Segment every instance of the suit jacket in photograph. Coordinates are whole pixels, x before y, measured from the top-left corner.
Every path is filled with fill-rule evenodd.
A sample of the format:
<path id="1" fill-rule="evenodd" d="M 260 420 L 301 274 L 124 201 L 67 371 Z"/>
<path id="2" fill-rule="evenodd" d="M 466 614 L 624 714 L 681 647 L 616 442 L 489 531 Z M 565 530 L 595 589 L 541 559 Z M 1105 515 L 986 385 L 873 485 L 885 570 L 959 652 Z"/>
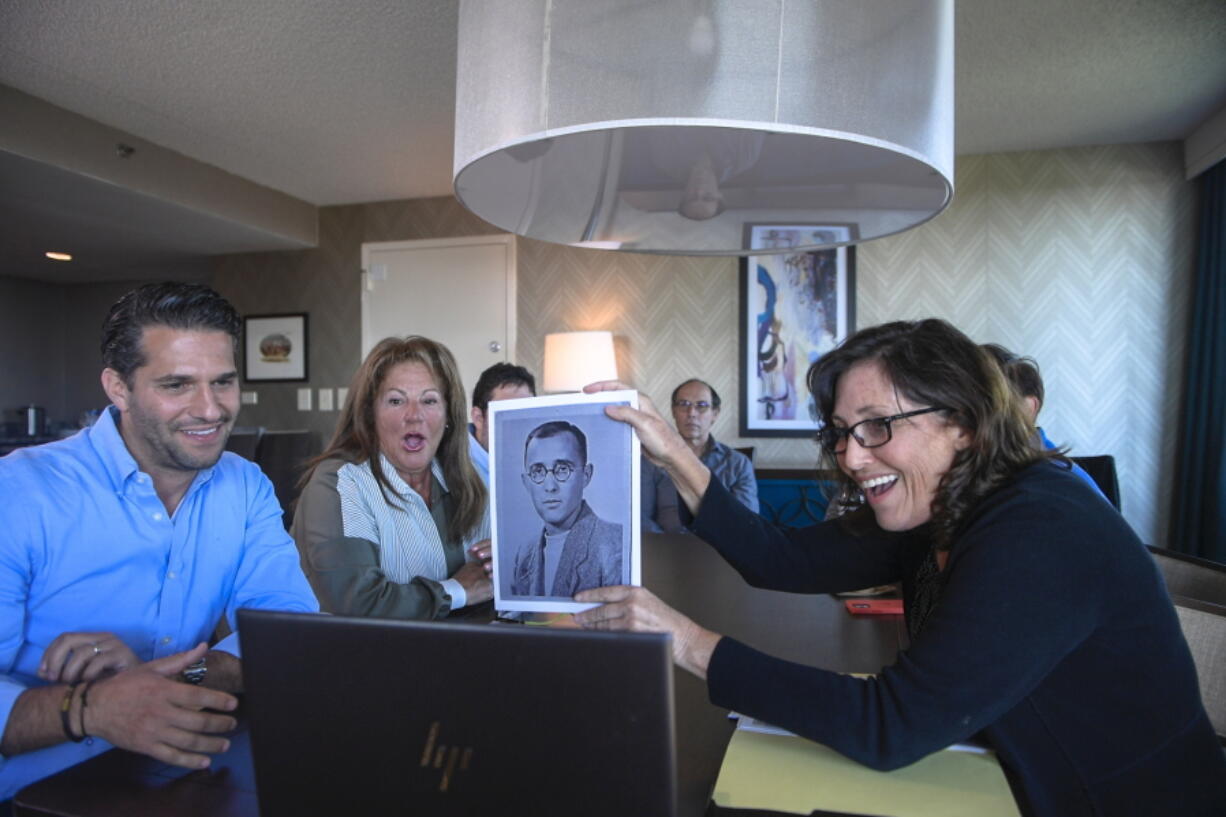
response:
<path id="1" fill-rule="evenodd" d="M 600 519 L 584 500 L 577 519 L 567 536 L 552 588 L 546 594 L 544 586 L 544 529 L 533 541 L 524 543 L 516 553 L 511 589 L 512 595 L 529 596 L 553 596 L 569 598 L 582 589 L 622 584 L 622 525 Z"/>

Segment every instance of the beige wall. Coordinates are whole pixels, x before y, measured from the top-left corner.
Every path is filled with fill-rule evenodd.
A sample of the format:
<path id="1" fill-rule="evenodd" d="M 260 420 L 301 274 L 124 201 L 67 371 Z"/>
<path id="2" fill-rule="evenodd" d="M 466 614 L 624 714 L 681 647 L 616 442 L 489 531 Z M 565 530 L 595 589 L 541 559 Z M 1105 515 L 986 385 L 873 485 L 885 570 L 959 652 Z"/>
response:
<path id="1" fill-rule="evenodd" d="M 1183 356 L 1182 332 L 1192 260 L 1194 188 L 1183 180 L 1179 145 L 1164 143 L 966 157 L 958 161 L 956 203 L 923 228 L 860 246 L 857 262 L 857 325 L 933 315 L 947 318 L 980 341 L 998 341 L 1041 361 L 1050 393 L 1041 421 L 1053 438 L 1080 453 L 1114 453 L 1120 469 L 1125 514 L 1146 541 L 1163 542 L 1174 444 L 1163 424 L 1175 417 Z M 521 240 L 518 245 L 518 361 L 539 373 L 544 333 L 569 329 L 610 329 L 616 334 L 622 376 L 661 403 L 680 379 L 699 374 L 714 384 L 726 402 L 714 433 L 725 441 L 756 445 L 758 467 L 809 467 L 816 460 L 813 444 L 802 440 L 736 439 L 738 260 L 607 253 Z M 343 386 L 359 362 L 359 250 L 362 242 L 472 235 L 497 232 L 448 197 L 321 209 L 321 247 L 299 252 L 227 256 L 218 260 L 214 283 L 243 313 L 308 311 L 311 316 L 311 387 Z M 336 413 L 296 412 L 295 384 L 260 385 L 260 406 L 245 408 L 242 423 L 331 431 Z"/>
<path id="2" fill-rule="evenodd" d="M 1070 445 L 1073 454 L 1112 454 L 1117 458 L 1124 514 L 1144 541 L 1165 543 L 1185 350 L 1186 319 L 1194 262 L 1196 185 L 1183 180 L 1181 146 L 1176 142 L 966 157 L 958 162 L 956 204 L 929 226 L 862 247 L 858 295 L 860 325 L 932 315 L 947 318 L 979 341 L 996 341 L 1039 360 L 1048 392 L 1040 423 L 1056 443 Z"/>

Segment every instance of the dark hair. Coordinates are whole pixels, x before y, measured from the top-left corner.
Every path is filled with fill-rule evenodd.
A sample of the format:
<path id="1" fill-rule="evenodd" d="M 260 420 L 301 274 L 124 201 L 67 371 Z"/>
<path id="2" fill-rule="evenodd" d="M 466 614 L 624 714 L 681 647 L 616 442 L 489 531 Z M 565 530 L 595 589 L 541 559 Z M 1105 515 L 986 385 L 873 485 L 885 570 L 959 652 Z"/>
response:
<path id="1" fill-rule="evenodd" d="M 587 443 L 585 434 L 577 426 L 565 421 L 549 421 L 535 428 L 529 433 L 525 441 L 525 461 L 526 459 L 528 445 L 535 439 L 552 437 L 567 433 L 573 435 L 577 442 L 582 463 L 587 464 Z"/>
<path id="2" fill-rule="evenodd" d="M 423 365 L 431 374 L 442 393 L 446 409 L 447 422 L 436 456 L 440 461 L 448 490 L 456 501 L 451 504 L 447 522 L 452 534 L 468 535 L 481 521 L 485 512 L 487 493 L 483 482 L 471 463 L 468 446 L 466 401 L 458 367 L 450 351 L 440 343 L 420 336 L 392 337 L 380 341 L 370 352 L 353 377 L 334 435 L 323 453 L 310 462 L 301 482 L 304 486 L 316 467 L 326 459 L 338 457 L 357 463 L 367 462 L 388 503 L 391 495 L 404 499 L 390 483 L 381 465 L 379 443 L 375 423 L 375 408 L 379 392 L 389 371 L 399 363 L 412 362 Z"/>
<path id="3" fill-rule="evenodd" d="M 815 398 L 824 424 L 832 423 L 838 379 L 853 366 L 866 361 L 877 361 L 898 394 L 921 406 L 946 406 L 943 417 L 967 431 L 971 439 L 969 445 L 956 453 L 949 470 L 941 477 L 932 504 L 933 537 L 939 549 L 948 549 L 961 523 L 978 502 L 1026 466 L 1050 457 L 1033 445 L 1033 431 L 1012 388 L 991 355 L 950 324 L 937 318 L 919 321 L 893 322 L 860 330 L 817 361 L 808 371 L 808 385 Z M 840 470 L 840 490 L 847 496 L 863 498 L 855 482 Z M 837 459 L 823 448 L 824 466 L 837 469 Z"/>
<path id="4" fill-rule="evenodd" d="M 221 331 L 230 335 L 237 361 L 241 324 L 240 318 L 230 303 L 211 288 L 200 284 L 172 282 L 162 282 L 143 285 L 126 293 L 112 305 L 102 325 L 101 352 L 104 366 L 117 372 L 125 383 L 131 384 L 131 374 L 146 363 L 143 347 L 143 333 L 146 326 L 162 326 L 183 330 Z"/>
<path id="5" fill-rule="evenodd" d="M 679 391 L 686 386 L 692 383 L 697 383 L 706 387 L 711 392 L 711 407 L 715 410 L 719 411 L 721 404 L 721 400 L 716 390 L 707 382 L 697 378 L 692 378 L 683 382 L 676 387 L 672 393 L 670 400 L 670 404 L 675 403 Z"/>
<path id="6" fill-rule="evenodd" d="M 994 357 L 1002 371 L 1021 397 L 1035 397 L 1041 409 L 1045 399 L 1045 389 L 1037 362 L 1032 358 L 1019 356 L 999 344 L 989 343 L 981 346 Z"/>
<path id="7" fill-rule="evenodd" d="M 499 387 L 509 385 L 525 385 L 532 394 L 536 394 L 535 378 L 527 368 L 506 362 L 499 362 L 486 369 L 480 376 L 474 388 L 472 402 L 473 407 L 480 409 L 482 413 L 486 412 L 491 395 Z"/>

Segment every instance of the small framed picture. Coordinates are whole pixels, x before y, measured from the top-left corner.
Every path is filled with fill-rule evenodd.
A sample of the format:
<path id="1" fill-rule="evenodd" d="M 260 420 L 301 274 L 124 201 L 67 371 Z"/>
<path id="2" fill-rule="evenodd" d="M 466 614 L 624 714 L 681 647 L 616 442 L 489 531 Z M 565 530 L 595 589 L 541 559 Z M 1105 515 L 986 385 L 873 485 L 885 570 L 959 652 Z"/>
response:
<path id="1" fill-rule="evenodd" d="M 788 248 L 853 241 L 857 237 L 849 225 L 796 225 L 752 224 L 746 226 L 746 248 L 765 251 L 742 258 L 740 276 L 739 437 L 812 437 L 820 427 L 818 411 L 806 383 L 809 367 L 848 336 L 854 328 L 855 248 L 843 246 L 826 250 L 788 252 Z"/>
<path id="2" fill-rule="evenodd" d="M 641 557 L 639 525 L 639 442 L 630 425 L 608 418 L 604 408 L 611 404 L 638 406 L 638 393 L 630 390 L 590 394 L 576 393 L 493 402 L 489 406 L 490 477 L 494 600 L 498 611 L 577 612 L 596 605 L 575 602 L 572 597 L 581 590 L 604 586 L 641 584 Z"/>
<path id="3" fill-rule="evenodd" d="M 247 381 L 272 382 L 304 382 L 308 380 L 308 315 L 304 313 L 253 315 L 244 317 L 243 378 Z"/>

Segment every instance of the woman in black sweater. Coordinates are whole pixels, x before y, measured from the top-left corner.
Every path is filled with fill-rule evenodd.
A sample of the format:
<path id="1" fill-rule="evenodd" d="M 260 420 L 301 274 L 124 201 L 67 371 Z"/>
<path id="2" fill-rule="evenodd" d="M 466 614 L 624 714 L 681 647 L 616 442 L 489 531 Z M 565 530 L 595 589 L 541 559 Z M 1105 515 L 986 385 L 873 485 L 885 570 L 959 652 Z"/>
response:
<path id="1" fill-rule="evenodd" d="M 707 680 L 711 701 L 793 730 L 876 769 L 893 769 L 977 734 L 997 751 L 1024 813 L 1038 815 L 1226 815 L 1226 759 L 1200 701 L 1195 669 L 1161 578 L 1140 541 L 1116 511 L 1074 476 L 1060 455 L 1037 449 L 1019 402 L 994 361 L 966 336 L 942 320 L 893 323 L 860 331 L 815 364 L 808 378 L 825 423 L 820 438 L 825 458 L 843 475 L 843 495 L 858 497 L 864 506 L 846 517 L 806 529 L 778 528 L 737 505 L 651 408 L 610 407 L 609 414 L 634 425 L 649 456 L 667 470 L 694 519 L 692 530 L 714 546 L 755 586 L 797 592 L 831 592 L 902 581 L 911 646 L 875 678 L 862 679 L 775 659 L 693 623 L 639 587 L 587 590 L 576 598 L 605 604 L 575 616 L 583 627 L 671 631 L 677 664 Z"/>

